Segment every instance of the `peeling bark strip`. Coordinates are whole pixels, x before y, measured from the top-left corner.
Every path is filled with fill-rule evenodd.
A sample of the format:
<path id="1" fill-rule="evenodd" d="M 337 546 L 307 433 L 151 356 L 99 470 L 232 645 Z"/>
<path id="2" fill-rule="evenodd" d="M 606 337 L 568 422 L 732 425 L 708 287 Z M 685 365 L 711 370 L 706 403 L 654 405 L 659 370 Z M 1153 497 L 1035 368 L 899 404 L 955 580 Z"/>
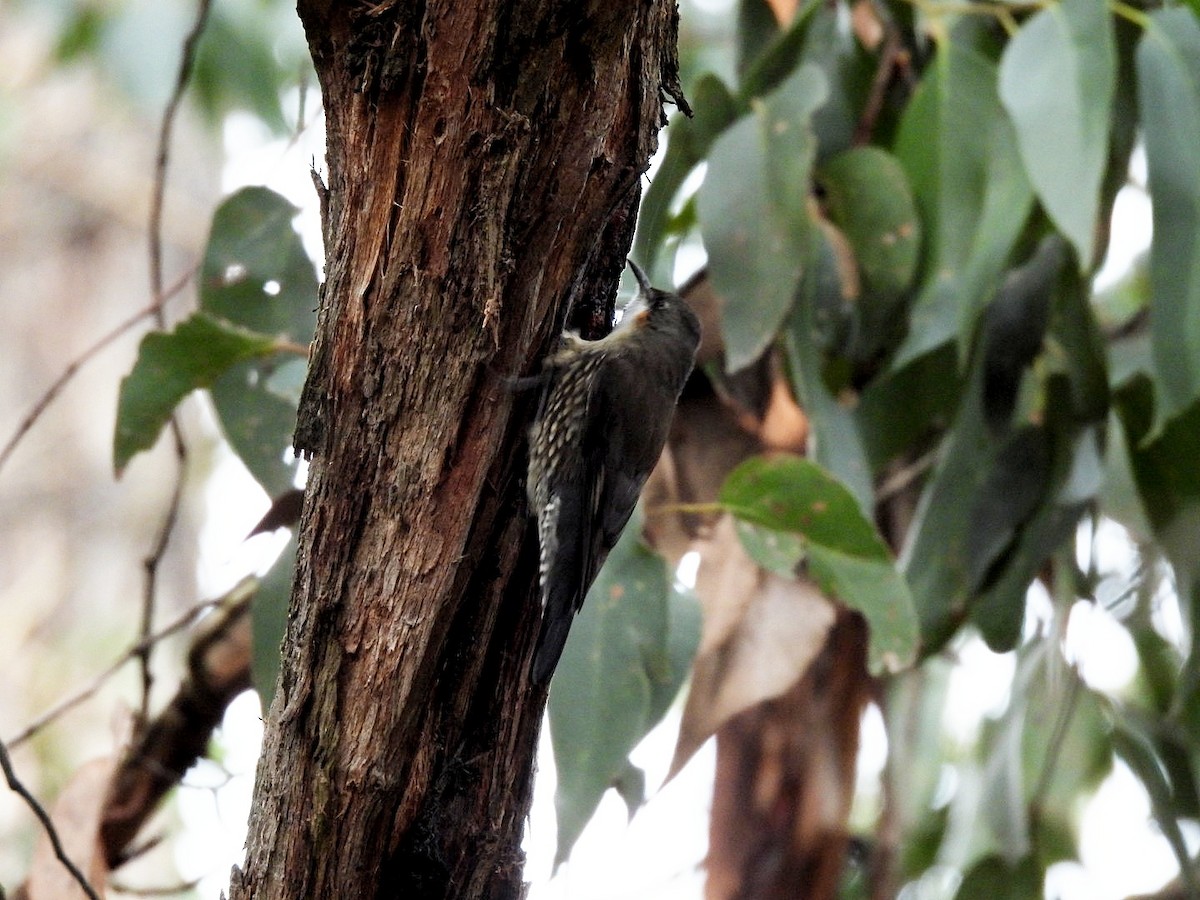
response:
<path id="1" fill-rule="evenodd" d="M 299 4 L 324 96 L 328 130 L 327 264 L 312 365 L 300 410 L 296 446 L 313 458 L 280 686 L 268 720 L 245 869 L 232 878 L 232 898 L 373 897 L 515 898 L 521 895 L 521 832 L 530 797 L 533 755 L 545 697 L 524 682 L 536 629 L 535 550 L 520 494 L 527 401 L 505 392 L 497 375 L 531 371 L 571 307 L 575 323 L 604 322 L 632 235 L 641 176 L 656 145 L 664 92 L 682 105 L 676 74 L 677 13 L 672 0 L 499 0 L 356 3 L 304 0 Z"/>

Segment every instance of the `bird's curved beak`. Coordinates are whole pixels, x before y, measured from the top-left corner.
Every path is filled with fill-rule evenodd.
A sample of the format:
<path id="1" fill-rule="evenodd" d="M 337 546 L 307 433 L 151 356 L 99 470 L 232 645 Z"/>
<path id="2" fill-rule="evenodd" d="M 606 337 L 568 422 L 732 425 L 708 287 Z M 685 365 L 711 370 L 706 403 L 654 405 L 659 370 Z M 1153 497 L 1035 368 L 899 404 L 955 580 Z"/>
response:
<path id="1" fill-rule="evenodd" d="M 645 272 L 631 259 L 627 259 L 627 264 L 633 273 L 639 285 L 639 295 L 647 295 L 651 288 L 651 284 L 649 279 Z"/>

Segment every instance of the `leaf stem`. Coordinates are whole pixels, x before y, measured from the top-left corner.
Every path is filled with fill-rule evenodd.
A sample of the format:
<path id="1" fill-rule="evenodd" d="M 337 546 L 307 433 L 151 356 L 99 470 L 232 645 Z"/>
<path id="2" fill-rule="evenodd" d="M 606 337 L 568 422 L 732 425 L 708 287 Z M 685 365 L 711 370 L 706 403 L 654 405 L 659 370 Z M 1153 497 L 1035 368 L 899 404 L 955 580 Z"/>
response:
<path id="1" fill-rule="evenodd" d="M 1144 30 L 1148 30 L 1151 26 L 1150 16 L 1145 12 L 1119 0 L 1110 0 L 1109 6 L 1113 13 Z"/>

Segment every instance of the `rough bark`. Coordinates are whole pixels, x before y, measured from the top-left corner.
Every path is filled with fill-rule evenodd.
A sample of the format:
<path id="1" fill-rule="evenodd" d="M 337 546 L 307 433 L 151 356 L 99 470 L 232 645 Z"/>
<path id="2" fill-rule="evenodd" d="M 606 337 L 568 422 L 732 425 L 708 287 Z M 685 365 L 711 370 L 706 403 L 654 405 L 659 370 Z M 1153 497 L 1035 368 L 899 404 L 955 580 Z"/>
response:
<path id="1" fill-rule="evenodd" d="M 282 675 L 268 720 L 244 870 L 234 873 L 231 897 L 518 897 L 522 891 L 520 838 L 530 796 L 534 747 L 546 696 L 526 683 L 536 625 L 535 556 L 522 499 L 523 441 L 531 399 L 507 391 L 503 376 L 533 370 L 572 305 L 572 321 L 591 331 L 605 321 L 632 233 L 641 176 L 656 145 L 664 92 L 676 95 L 674 3 L 559 0 L 346 3 L 302 0 L 300 10 L 320 80 L 327 117 L 326 272 L 311 370 L 301 405 L 296 447 L 312 456 Z"/>

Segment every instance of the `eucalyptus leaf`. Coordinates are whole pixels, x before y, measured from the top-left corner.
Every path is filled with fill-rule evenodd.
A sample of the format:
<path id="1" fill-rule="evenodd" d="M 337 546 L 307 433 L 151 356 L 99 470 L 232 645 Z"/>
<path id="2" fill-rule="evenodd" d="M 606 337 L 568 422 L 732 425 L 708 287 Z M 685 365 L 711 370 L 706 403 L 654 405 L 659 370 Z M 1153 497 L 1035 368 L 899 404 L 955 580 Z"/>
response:
<path id="1" fill-rule="evenodd" d="M 861 440 L 853 410 L 839 401 L 823 378 L 824 362 L 819 334 L 822 327 L 819 317 L 845 300 L 834 249 L 829 234 L 823 228 L 817 235 L 811 264 L 804 276 L 795 309 L 785 332 L 784 347 L 796 396 L 809 418 L 809 452 L 815 461 L 827 468 L 851 491 L 864 515 L 870 516 L 874 506 L 874 488 L 871 467 Z"/>
<path id="2" fill-rule="evenodd" d="M 715 291 L 723 298 L 722 325 L 728 371 L 735 372 L 755 361 L 770 344 L 791 307 L 803 270 L 809 243 L 808 178 L 815 148 L 808 126 L 812 113 L 825 99 L 827 88 L 820 70 L 806 65 L 797 70 L 776 92 L 754 105 L 753 112 L 724 133 L 712 147 L 707 177 L 700 190 L 698 207 L 701 231 L 709 258 L 709 271 Z"/>
<path id="3" fill-rule="evenodd" d="M 810 460 L 792 456 L 748 459 L 730 473 L 720 491 L 720 502 L 736 517 L 763 527 L 802 536 L 807 550 L 809 570 L 825 592 L 864 615 L 870 628 L 870 664 L 873 671 L 896 670 L 912 662 L 917 644 L 917 622 L 908 588 L 897 572 L 888 549 L 845 486 Z"/>
<path id="4" fill-rule="evenodd" d="M 641 260 L 645 268 L 662 283 L 669 283 L 671 273 L 657 269 L 659 254 L 671 220 L 670 208 L 686 178 L 707 155 L 712 144 L 743 112 L 741 105 L 717 76 L 705 73 L 698 81 L 692 92 L 696 108 L 695 116 L 690 119 L 681 114 L 673 117 L 666 136 L 667 143 L 662 162 L 645 194 L 639 213 L 633 254 Z"/>
<path id="5" fill-rule="evenodd" d="M 995 64 L 977 52 L 952 42 L 937 57 L 934 70 L 924 80 L 901 123 L 895 151 L 911 182 L 926 225 L 927 244 L 924 257 L 923 283 L 911 313 L 908 333 L 892 364 L 897 368 L 957 337 L 961 354 L 965 354 L 979 316 L 998 284 L 1033 204 L 1033 193 L 1023 169 L 1013 128 L 998 99 Z"/>
<path id="6" fill-rule="evenodd" d="M 817 177 L 824 190 L 830 218 L 844 233 L 853 248 L 865 288 L 883 302 L 894 300 L 910 287 L 917 270 L 922 231 L 917 208 L 904 171 L 894 156 L 876 147 L 860 147 L 839 154 L 820 167 Z"/>
<path id="7" fill-rule="evenodd" d="M 252 676 L 254 685 L 260 696 L 264 711 L 271 706 L 281 666 L 281 649 L 286 627 L 297 553 L 297 541 L 294 532 L 284 550 L 261 579 L 251 607 L 252 623 Z"/>
<path id="8" fill-rule="evenodd" d="M 1192 12 L 1176 7 L 1154 11 L 1137 50 L 1136 64 L 1154 219 L 1150 264 L 1152 306 L 1151 325 L 1157 388 L 1161 391 L 1158 424 L 1183 410 L 1200 395 L 1200 167 L 1197 163 L 1197 150 L 1200 146 L 1200 24 Z"/>
<path id="9" fill-rule="evenodd" d="M 263 187 L 246 187 L 226 199 L 215 213 L 201 271 L 201 309 L 260 332 L 277 334 L 297 354 L 304 352 L 315 328 L 317 282 L 314 269 L 292 224 L 298 212 L 285 198 Z M 275 357 L 241 360 L 211 385 L 214 404 L 226 437 L 243 462 L 268 493 L 276 496 L 292 486 L 295 476 L 295 462 L 288 450 L 295 422 L 297 400 L 293 385 L 304 378 L 305 359 Z"/>
<path id="10" fill-rule="evenodd" d="M 572 628 L 550 691 L 549 720 L 558 777 L 556 800 L 558 822 L 556 864 L 565 860 L 606 790 L 627 772 L 629 753 L 658 720 L 681 685 L 699 637 L 698 621 L 680 610 L 677 604 L 694 601 L 676 597 L 665 562 L 641 543 L 641 514 L 637 513 L 600 571 Z"/>
<path id="11" fill-rule="evenodd" d="M 1095 0 L 1064 0 L 1047 6 L 1026 22 L 1006 47 L 1000 66 L 999 94 L 1014 123 L 1025 169 L 1047 213 L 1076 248 L 1082 269 L 1090 269 L 1093 263 L 1101 187 L 1108 159 L 1108 142 L 1117 67 L 1112 18 L 1106 5 Z"/>

